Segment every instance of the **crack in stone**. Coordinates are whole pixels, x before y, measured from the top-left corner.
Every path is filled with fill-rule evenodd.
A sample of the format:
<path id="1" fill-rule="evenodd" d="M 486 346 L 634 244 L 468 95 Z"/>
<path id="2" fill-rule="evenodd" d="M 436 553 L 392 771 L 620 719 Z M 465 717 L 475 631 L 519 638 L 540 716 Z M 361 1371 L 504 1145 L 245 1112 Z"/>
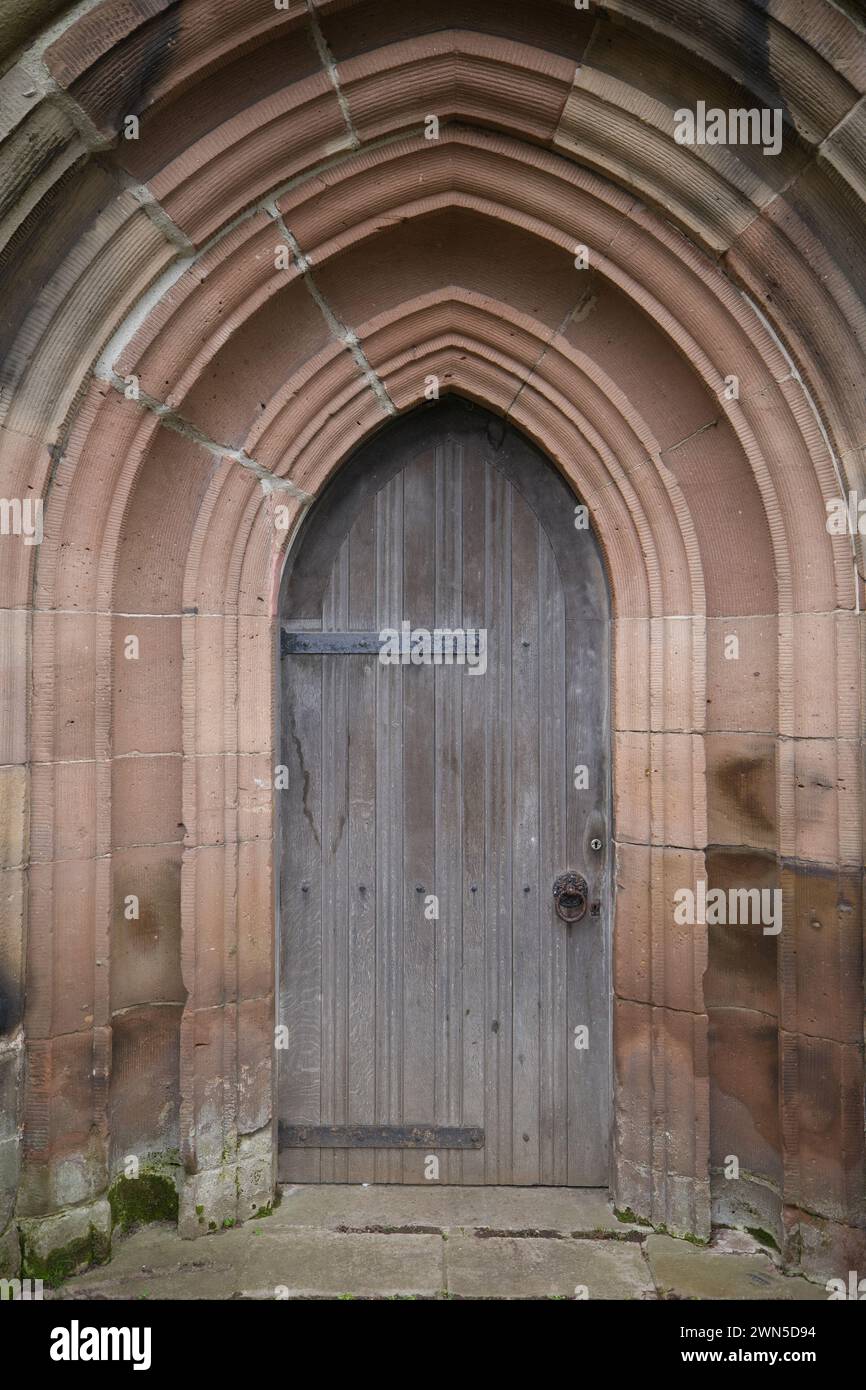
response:
<path id="1" fill-rule="evenodd" d="M 679 440 L 666 446 L 660 450 L 660 457 L 664 460 L 666 455 L 675 451 L 694 438 L 719 425 L 724 416 L 719 415 L 695 429 Z"/>
<path id="2" fill-rule="evenodd" d="M 254 474 L 260 481 L 266 493 L 280 491 L 300 500 L 309 502 L 312 495 L 300 488 L 289 479 L 278 477 L 241 449 L 236 449 L 213 440 L 197 427 L 179 415 L 164 403 L 140 391 L 135 403 L 156 415 L 163 425 L 219 458 L 227 458 Z M 106 381 L 121 394 L 125 394 L 126 383 L 111 369 Z"/>
<path id="3" fill-rule="evenodd" d="M 563 335 L 569 323 L 573 321 L 578 322 L 590 312 L 596 298 L 588 285 L 577 302 L 568 312 L 560 325 L 551 331 L 536 358 L 523 379 L 504 413 L 504 419 L 509 418 L 520 396 L 538 371 L 541 363 L 556 339 Z"/>
<path id="4" fill-rule="evenodd" d="M 315 0 L 307 0 L 310 27 L 317 52 L 323 68 L 332 84 L 354 149 L 359 149 L 362 143 L 353 124 L 347 101 L 340 85 L 338 69 L 321 28 L 315 5 Z"/>
<path id="5" fill-rule="evenodd" d="M 396 416 L 397 410 L 384 385 L 367 359 L 357 334 L 337 316 L 320 291 L 313 278 L 311 263 L 293 234 L 286 225 L 275 202 L 269 202 L 264 209 L 274 220 L 281 235 L 290 248 L 307 289 L 320 311 L 333 337 L 347 348 L 382 409 L 388 414 Z"/>
<path id="6" fill-rule="evenodd" d="M 361 1235 L 366 1234 L 380 1234 L 401 1236 L 412 1235 L 428 1235 L 441 1236 L 449 1229 L 438 1226 L 418 1224 L 395 1225 L 373 1224 L 364 1226 L 337 1225 L 333 1228 L 337 1234 Z"/>

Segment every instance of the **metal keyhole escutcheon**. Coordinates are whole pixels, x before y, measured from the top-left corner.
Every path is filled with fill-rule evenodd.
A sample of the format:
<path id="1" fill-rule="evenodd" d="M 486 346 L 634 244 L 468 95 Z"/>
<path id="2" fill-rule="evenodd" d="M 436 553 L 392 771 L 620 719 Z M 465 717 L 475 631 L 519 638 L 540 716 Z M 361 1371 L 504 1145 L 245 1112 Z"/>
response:
<path id="1" fill-rule="evenodd" d="M 573 870 L 556 877 L 553 886 L 553 894 L 556 912 L 560 919 L 569 924 L 579 921 L 585 916 L 587 910 L 588 886 L 585 879 Z"/>

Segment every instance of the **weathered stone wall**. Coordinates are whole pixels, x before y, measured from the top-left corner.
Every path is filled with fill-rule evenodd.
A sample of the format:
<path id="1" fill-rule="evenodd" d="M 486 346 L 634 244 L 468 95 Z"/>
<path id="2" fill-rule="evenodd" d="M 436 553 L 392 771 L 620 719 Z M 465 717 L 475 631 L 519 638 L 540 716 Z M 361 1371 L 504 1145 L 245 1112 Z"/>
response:
<path id="1" fill-rule="evenodd" d="M 13 45 L 2 80 L 2 496 L 45 498 L 43 544 L 1 537 L 3 920 L 0 948 L 0 1249 L 16 1254 L 19 1222 L 34 1268 L 60 1246 L 68 1262 L 103 1253 L 112 1218 L 106 1196 L 134 1157 L 179 1189 L 181 1230 L 190 1234 L 250 1215 L 272 1195 L 274 629 L 288 508 L 296 521 L 353 445 L 423 397 L 427 377 L 501 411 L 549 452 L 587 501 L 606 558 L 614 605 L 615 997 L 615 1200 L 662 1226 L 706 1236 L 711 1213 L 771 1232 L 790 1260 L 832 1275 L 863 1265 L 863 538 L 827 533 L 826 502 L 864 483 L 863 227 L 866 36 L 862 20 L 836 6 L 621 0 L 583 12 L 563 0 L 508 6 L 483 0 L 275 5 L 265 0 L 83 0 L 38 34 L 55 5 L 34 5 L 0 35 Z M 706 876 L 711 886 L 781 887 L 785 921 L 779 936 L 674 924 L 674 893 Z M 676 144 L 673 112 L 702 100 L 715 107 L 779 106 L 785 114 L 783 151 Z"/>

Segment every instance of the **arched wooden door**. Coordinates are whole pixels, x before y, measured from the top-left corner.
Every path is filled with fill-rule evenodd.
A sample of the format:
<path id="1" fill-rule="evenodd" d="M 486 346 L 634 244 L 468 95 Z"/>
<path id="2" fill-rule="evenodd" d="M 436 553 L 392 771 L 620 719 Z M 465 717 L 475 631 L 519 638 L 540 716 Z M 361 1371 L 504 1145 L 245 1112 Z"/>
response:
<path id="1" fill-rule="evenodd" d="M 608 596 L 597 545 L 563 479 L 525 439 L 487 412 L 452 398 L 391 425 L 358 452 L 315 506 L 293 548 L 284 581 L 281 625 L 282 753 L 279 979 L 279 1173 L 282 1181 L 606 1185 L 609 1176 L 609 989 Z M 557 912 L 553 883 L 570 870 L 585 879 L 585 915 L 569 924 Z M 566 916 L 578 914 L 582 899 L 572 883 L 559 907 Z"/>

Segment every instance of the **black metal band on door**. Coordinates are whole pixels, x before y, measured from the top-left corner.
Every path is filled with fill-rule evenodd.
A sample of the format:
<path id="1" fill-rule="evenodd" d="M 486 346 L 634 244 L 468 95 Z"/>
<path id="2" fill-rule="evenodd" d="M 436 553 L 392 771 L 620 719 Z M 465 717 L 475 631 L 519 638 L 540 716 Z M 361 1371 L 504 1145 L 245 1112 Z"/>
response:
<path id="1" fill-rule="evenodd" d="M 325 1148 L 422 1149 L 434 1151 L 446 1149 L 475 1150 L 484 1148 L 484 1129 L 476 1127 L 457 1127 L 422 1125 L 337 1125 L 328 1126 L 279 1124 L 279 1143 L 281 1148 Z"/>

